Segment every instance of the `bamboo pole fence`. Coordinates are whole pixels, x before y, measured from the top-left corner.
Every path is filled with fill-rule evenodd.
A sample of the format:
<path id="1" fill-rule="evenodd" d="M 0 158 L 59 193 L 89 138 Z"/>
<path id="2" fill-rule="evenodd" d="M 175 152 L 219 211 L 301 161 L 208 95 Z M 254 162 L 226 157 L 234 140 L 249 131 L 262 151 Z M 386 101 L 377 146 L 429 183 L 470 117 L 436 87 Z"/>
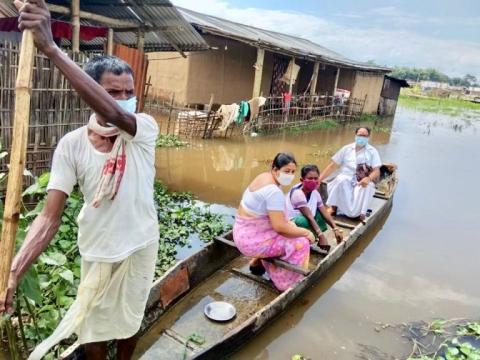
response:
<path id="1" fill-rule="evenodd" d="M 309 94 L 294 95 L 289 103 L 285 102 L 283 96 L 268 96 L 265 104 L 254 119 L 250 119 L 241 128 L 233 124 L 219 136 L 228 137 L 237 134 L 244 134 L 251 131 L 267 133 L 289 128 L 307 126 L 313 123 L 330 119 L 340 123 L 358 121 L 363 113 L 366 99 L 349 98 L 345 99 L 331 96 L 327 92 L 323 95 Z M 175 93 L 170 99 L 162 97 L 149 96 L 145 102 L 145 111 L 155 116 L 161 125 L 162 134 L 173 134 L 185 138 L 210 138 L 214 137 L 222 119 L 213 112 L 201 107 L 180 105 L 175 103 Z M 218 104 L 211 106 L 212 110 L 218 108 Z"/>
<path id="2" fill-rule="evenodd" d="M 90 109 L 81 99 L 71 87 L 69 83 L 51 61 L 42 54 L 38 53 L 34 59 L 34 64 L 32 84 L 30 123 L 28 129 L 26 163 L 26 167 L 34 176 L 38 176 L 42 173 L 50 169 L 53 152 L 58 142 L 65 134 L 86 124 L 90 114 Z M 4 150 L 11 152 L 12 142 L 13 119 L 15 112 L 14 106 L 15 92 L 15 83 L 18 71 L 20 50 L 18 43 L 2 42 L 0 46 L 0 141 Z M 70 56 L 78 65 L 83 66 L 93 54 L 70 52 Z M 8 158 L 0 159 L 0 172 L 7 171 Z M 29 185 L 32 179 L 24 178 L 24 185 Z M 4 193 L 4 189 L 0 189 L 0 196 Z"/>

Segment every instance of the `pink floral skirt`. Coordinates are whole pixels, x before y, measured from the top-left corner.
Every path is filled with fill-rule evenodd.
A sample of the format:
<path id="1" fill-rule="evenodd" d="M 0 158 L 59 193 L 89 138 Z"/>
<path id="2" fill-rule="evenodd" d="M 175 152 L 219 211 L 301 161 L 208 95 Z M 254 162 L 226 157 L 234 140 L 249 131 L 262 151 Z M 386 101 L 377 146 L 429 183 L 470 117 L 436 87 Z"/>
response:
<path id="1" fill-rule="evenodd" d="M 249 218 L 237 216 L 233 228 L 233 238 L 236 245 L 239 250 L 243 255 L 256 258 L 279 258 L 284 261 L 307 269 L 309 261 L 310 249 L 309 241 L 306 237 L 288 238 L 277 233 L 272 227 L 270 220 L 268 216 L 262 216 L 253 218 Z M 266 261 L 261 261 L 276 288 L 283 291 L 294 285 L 303 278 L 303 275 L 276 266 Z"/>

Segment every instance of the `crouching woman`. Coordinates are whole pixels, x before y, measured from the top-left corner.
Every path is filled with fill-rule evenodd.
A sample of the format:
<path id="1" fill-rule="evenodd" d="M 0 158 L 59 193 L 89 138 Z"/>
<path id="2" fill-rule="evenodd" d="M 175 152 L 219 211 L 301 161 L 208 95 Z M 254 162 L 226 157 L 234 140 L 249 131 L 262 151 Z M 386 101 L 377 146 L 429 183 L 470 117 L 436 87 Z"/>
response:
<path id="1" fill-rule="evenodd" d="M 252 182 L 244 192 L 237 214 L 233 229 L 233 237 L 237 247 L 245 256 L 253 257 L 251 268 L 263 266 L 276 287 L 282 291 L 287 289 L 302 279 L 304 275 L 275 266 L 270 262 L 261 259 L 278 258 L 284 261 L 306 269 L 308 268 L 310 250 L 310 243 L 315 242 L 315 237 L 309 230 L 298 227 L 289 221 L 285 213 L 285 196 L 279 186 L 289 186 L 294 178 L 296 167 L 296 162 L 292 154 L 284 153 L 278 153 L 273 161 L 271 171 L 260 174 Z"/>

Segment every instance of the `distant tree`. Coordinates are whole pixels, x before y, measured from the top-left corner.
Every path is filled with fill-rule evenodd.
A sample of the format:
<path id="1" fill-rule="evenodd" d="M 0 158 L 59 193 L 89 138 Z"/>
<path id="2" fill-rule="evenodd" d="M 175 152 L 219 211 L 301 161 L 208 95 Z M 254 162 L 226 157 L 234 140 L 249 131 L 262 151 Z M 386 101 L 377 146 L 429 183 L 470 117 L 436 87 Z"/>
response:
<path id="1" fill-rule="evenodd" d="M 421 68 L 398 67 L 394 67 L 390 75 L 397 78 L 402 79 L 416 81 L 422 81 L 424 80 L 440 82 L 446 82 L 454 86 L 463 86 L 467 87 L 476 85 L 477 79 L 474 75 L 466 74 L 463 78 L 459 77 L 455 77 L 451 78 L 445 74 L 436 69 L 432 68 L 421 69 Z"/>
<path id="2" fill-rule="evenodd" d="M 470 74 L 466 74 L 463 78 L 464 81 L 470 85 L 467 86 L 472 86 L 476 85 L 477 81 L 477 80 L 476 76 Z"/>

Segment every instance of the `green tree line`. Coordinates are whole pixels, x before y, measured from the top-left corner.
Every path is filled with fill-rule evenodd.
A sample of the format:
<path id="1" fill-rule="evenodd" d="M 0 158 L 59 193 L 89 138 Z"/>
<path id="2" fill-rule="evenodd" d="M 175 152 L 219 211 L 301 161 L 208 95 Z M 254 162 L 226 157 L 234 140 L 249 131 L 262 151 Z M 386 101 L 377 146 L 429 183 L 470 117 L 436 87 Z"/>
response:
<path id="1" fill-rule="evenodd" d="M 421 69 L 421 68 L 398 67 L 394 67 L 392 72 L 388 75 L 398 78 L 407 80 L 418 81 L 426 80 L 428 81 L 445 82 L 451 85 L 456 86 L 463 86 L 467 87 L 474 86 L 479 86 L 477 79 L 474 75 L 468 74 L 462 77 L 450 77 L 436 69 L 432 68 Z"/>

